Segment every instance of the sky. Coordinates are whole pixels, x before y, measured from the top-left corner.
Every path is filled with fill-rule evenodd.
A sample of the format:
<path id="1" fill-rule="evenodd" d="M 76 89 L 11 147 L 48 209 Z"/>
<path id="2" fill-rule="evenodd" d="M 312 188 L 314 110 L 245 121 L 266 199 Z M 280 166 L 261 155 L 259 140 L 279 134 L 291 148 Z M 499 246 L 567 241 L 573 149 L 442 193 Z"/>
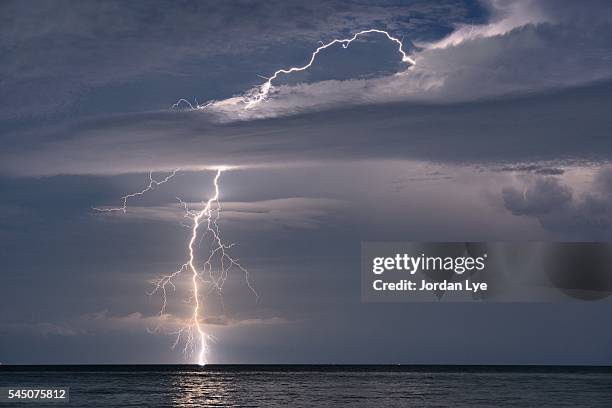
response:
<path id="1" fill-rule="evenodd" d="M 62 363 L 185 363 L 194 359 L 171 345 L 190 310 L 188 279 L 178 279 L 165 314 L 160 318 L 161 296 L 148 296 L 154 280 L 177 269 L 185 260 L 190 224 L 178 199 L 196 209 L 213 194 L 214 167 L 230 166 L 219 178 L 222 209 L 219 225 L 234 255 L 248 269 L 257 297 L 249 290 L 241 270 L 230 271 L 222 300 L 214 293 L 205 299 L 204 328 L 211 334 L 210 363 L 612 364 L 612 333 L 607 302 L 496 303 L 362 303 L 360 299 L 360 243 L 366 241 L 513 241 L 610 241 L 612 237 L 612 116 L 612 7 L 608 1 L 412 1 L 176 1 L 33 1 L 0 3 L 0 232 L 0 362 L 5 364 Z M 267 99 L 247 110 L 244 103 L 276 70 L 306 64 L 318 45 L 368 29 L 384 30 L 400 40 L 415 64 L 403 62 L 396 44 L 377 32 L 365 35 L 344 48 L 336 45 L 321 52 L 310 70 L 278 77 Z M 121 206 L 121 197 L 147 186 L 150 171 L 159 180 L 180 169 L 169 182 L 129 201 L 126 213 L 94 210 Z"/>

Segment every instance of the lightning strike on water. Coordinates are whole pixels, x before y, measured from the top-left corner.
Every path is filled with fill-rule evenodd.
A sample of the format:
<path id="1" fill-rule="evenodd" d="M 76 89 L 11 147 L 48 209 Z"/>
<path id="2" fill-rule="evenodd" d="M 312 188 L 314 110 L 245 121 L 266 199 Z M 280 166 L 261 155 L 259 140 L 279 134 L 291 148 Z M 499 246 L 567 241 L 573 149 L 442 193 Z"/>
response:
<path id="1" fill-rule="evenodd" d="M 193 311 L 188 324 L 171 334 L 176 334 L 176 339 L 171 348 L 175 348 L 183 337 L 185 342 L 184 352 L 187 357 L 197 350 L 197 363 L 205 366 L 209 338 L 202 326 L 202 289 L 199 284 L 205 284 L 220 295 L 222 294 L 223 286 L 231 269 L 236 268 L 244 273 L 247 286 L 257 298 L 257 293 L 250 282 L 248 270 L 240 264 L 239 260 L 230 255 L 229 250 L 235 244 L 227 244 L 222 240 L 219 227 L 217 222 L 221 213 L 220 196 L 220 176 L 227 168 L 222 167 L 217 169 L 213 180 L 214 192 L 199 211 L 190 209 L 184 201 L 178 199 L 185 210 L 185 217 L 191 219 L 192 223 L 190 228 L 191 234 L 187 246 L 187 260 L 179 269 L 154 281 L 154 288 L 148 295 L 161 294 L 163 302 L 160 311 L 160 316 L 164 316 L 167 305 L 167 289 L 176 290 L 174 279 L 184 272 L 190 273 L 192 295 Z M 148 186 L 139 192 L 126 195 L 122 199 L 123 206 L 114 208 L 94 208 L 98 211 L 103 212 L 123 211 L 127 213 L 127 199 L 142 195 L 159 185 L 166 182 L 176 175 L 178 169 L 162 180 L 155 180 L 150 173 Z M 210 240 L 210 248 L 201 268 L 198 267 L 196 250 L 207 236 Z M 201 228 L 205 230 L 198 241 L 199 232 Z"/>

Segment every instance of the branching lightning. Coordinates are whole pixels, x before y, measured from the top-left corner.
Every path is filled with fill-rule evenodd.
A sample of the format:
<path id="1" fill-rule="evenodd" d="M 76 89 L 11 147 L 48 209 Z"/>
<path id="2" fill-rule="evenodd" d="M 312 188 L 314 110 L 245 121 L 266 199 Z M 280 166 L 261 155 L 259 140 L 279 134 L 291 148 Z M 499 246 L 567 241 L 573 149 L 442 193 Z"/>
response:
<path id="1" fill-rule="evenodd" d="M 221 294 L 230 269 L 236 268 L 244 273 L 246 284 L 257 298 L 257 294 L 250 281 L 248 270 L 240 264 L 239 260 L 230 255 L 229 250 L 235 244 L 227 244 L 222 240 L 219 227 L 217 222 L 221 213 L 220 196 L 220 177 L 227 168 L 222 167 L 217 169 L 213 180 L 214 192 L 199 211 L 190 209 L 185 201 L 178 199 L 185 210 L 185 217 L 192 221 L 190 238 L 187 245 L 187 260 L 175 272 L 165 275 L 153 282 L 154 286 L 149 295 L 161 293 L 162 301 L 160 316 L 164 315 L 168 304 L 167 297 L 167 289 L 176 290 L 174 279 L 184 272 L 190 273 L 192 295 L 190 299 L 193 305 L 193 311 L 188 323 L 183 327 L 172 333 L 177 336 L 172 347 L 176 347 L 183 337 L 185 342 L 184 353 L 188 356 L 197 350 L 197 363 L 201 365 L 206 364 L 209 337 L 204 331 L 202 321 L 202 284 Z M 149 183 L 143 190 L 122 197 L 122 206 L 111 208 L 94 208 L 101 212 L 113 212 L 118 211 L 127 212 L 127 203 L 128 199 L 142 195 L 159 185 L 168 181 L 177 174 L 178 168 L 161 180 L 155 180 L 150 172 Z M 209 251 L 201 267 L 198 267 L 196 250 L 207 237 L 210 242 Z M 199 235 L 200 228 L 204 229 L 204 233 Z"/>
<path id="2" fill-rule="evenodd" d="M 402 57 L 402 62 L 409 63 L 412 67 L 417 62 L 403 50 L 403 41 L 393 36 L 386 31 L 377 29 L 369 29 L 355 33 L 352 37 L 341 39 L 335 39 L 327 43 L 323 43 L 313 51 L 307 64 L 300 66 L 296 66 L 277 70 L 269 78 L 263 77 L 266 81 L 262 84 L 248 92 L 242 99 L 246 109 L 249 109 L 267 99 L 273 87 L 273 81 L 277 79 L 281 74 L 290 74 L 294 72 L 305 71 L 313 65 L 319 53 L 324 50 L 336 44 L 340 44 L 345 50 L 354 41 L 361 36 L 368 34 L 375 33 L 384 35 L 391 41 L 398 45 L 398 51 Z M 171 108 L 176 108 L 185 103 L 191 110 L 203 110 L 213 105 L 216 101 L 210 101 L 201 105 L 196 102 L 195 105 L 185 99 L 179 99 Z"/>
<path id="3" fill-rule="evenodd" d="M 185 211 L 185 218 L 190 219 L 192 223 L 190 227 L 191 234 L 187 244 L 187 260 L 175 271 L 156 280 L 150 295 L 160 293 L 162 297 L 160 316 L 164 315 L 168 304 L 167 297 L 168 289 L 176 290 L 174 279 L 184 272 L 190 273 L 190 279 L 192 295 L 190 299 L 193 309 L 188 324 L 174 332 L 176 336 L 173 348 L 184 338 L 184 354 L 189 355 L 197 351 L 197 364 L 204 365 L 206 361 L 209 337 L 204 331 L 202 317 L 203 300 L 202 294 L 206 287 L 221 294 L 230 269 L 236 268 L 243 272 L 248 287 L 256 297 L 256 292 L 250 282 L 248 270 L 241 265 L 238 259 L 230 257 L 229 250 L 235 244 L 225 244 L 221 237 L 217 222 L 221 213 L 220 196 L 220 180 L 222 173 L 228 168 L 218 167 L 213 182 L 214 192 L 199 211 L 190 209 L 185 201 L 179 200 Z M 281 75 L 306 70 L 312 66 L 320 52 L 339 43 L 345 49 L 360 36 L 373 33 L 381 34 L 398 45 L 398 51 L 401 55 L 402 61 L 412 66 L 416 64 L 415 60 L 404 51 L 402 40 L 392 36 L 386 30 L 368 29 L 359 32 L 348 38 L 333 40 L 327 43 L 323 43 L 311 53 L 308 63 L 302 66 L 296 66 L 277 70 L 260 85 L 247 92 L 242 98 L 245 109 L 249 109 L 269 98 L 274 82 Z M 158 180 L 153 178 L 153 174 L 149 172 L 149 183 L 143 190 L 121 197 L 121 207 L 100 208 L 94 207 L 98 212 L 127 212 L 128 200 L 141 196 L 172 179 L 180 169 L 175 169 L 163 179 Z M 203 110 L 213 106 L 217 102 L 211 101 L 204 104 L 192 103 L 185 99 L 179 99 L 172 107 L 177 108 L 184 104 L 192 110 Z M 199 268 L 197 258 L 197 250 L 207 237 L 209 241 L 208 255 Z M 200 229 L 204 229 L 203 235 L 199 235 Z"/>
<path id="4" fill-rule="evenodd" d="M 101 208 L 93 207 L 94 210 L 102 212 L 112 212 L 121 211 L 125 213 L 127 210 L 127 204 L 129 199 L 136 197 L 141 196 L 152 190 L 157 186 L 164 184 L 174 177 L 178 171 L 178 169 L 174 169 L 169 175 L 164 178 L 160 180 L 154 180 L 152 172 L 149 172 L 149 183 L 143 190 L 123 196 L 121 199 L 122 203 L 122 207 L 106 208 Z"/>
<path id="5" fill-rule="evenodd" d="M 375 29 L 371 29 L 358 32 L 351 37 L 346 39 L 335 39 L 318 47 L 311 55 L 309 62 L 305 65 L 300 67 L 293 67 L 285 69 L 279 69 L 261 85 L 255 91 L 252 95 L 246 96 L 243 100 L 246 104 L 246 108 L 248 109 L 266 99 L 273 85 L 272 82 L 281 74 L 290 74 L 294 72 L 303 71 L 312 66 L 318 54 L 323 50 L 337 44 L 341 44 L 345 50 L 349 45 L 360 36 L 371 33 L 377 33 L 384 34 L 390 40 L 398 44 L 398 50 L 402 56 L 402 62 L 407 62 L 413 65 L 416 62 L 403 51 L 403 45 L 402 41 L 392 36 L 386 31 Z"/>

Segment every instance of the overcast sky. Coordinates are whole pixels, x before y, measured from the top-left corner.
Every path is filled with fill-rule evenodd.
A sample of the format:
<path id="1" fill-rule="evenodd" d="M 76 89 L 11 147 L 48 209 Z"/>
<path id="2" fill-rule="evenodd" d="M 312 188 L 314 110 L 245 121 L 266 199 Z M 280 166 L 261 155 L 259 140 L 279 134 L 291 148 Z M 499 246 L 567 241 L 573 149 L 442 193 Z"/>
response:
<path id="1" fill-rule="evenodd" d="M 223 209 L 219 225 L 241 263 L 249 269 L 258 299 L 247 289 L 242 271 L 231 271 L 222 303 L 215 295 L 206 300 L 205 329 L 216 337 L 209 356 L 211 363 L 525 363 L 612 364 L 609 303 L 579 302 L 544 304 L 360 303 L 359 249 L 361 241 L 612 241 L 612 114 L 612 7 L 608 1 L 297 1 L 235 2 L 5 1 L 0 4 L 0 202 L 0 363 L 187 363 L 170 334 L 189 313 L 189 279 L 179 279 L 164 319 L 158 319 L 162 298 L 148 295 L 152 281 L 184 263 L 189 233 L 178 197 L 196 209 L 213 193 L 214 166 L 233 166 L 219 179 Z M 317 45 L 373 28 L 390 32 L 417 64 L 403 63 L 397 45 L 381 34 L 367 34 L 345 48 L 336 45 L 320 53 L 310 70 L 277 78 L 268 99 L 247 110 L 243 100 L 277 70 L 306 64 Z M 147 186 L 150 170 L 158 180 L 180 168 L 172 180 L 129 202 L 128 212 L 101 213 L 92 209 L 121 206 L 121 197 Z M 181 99 L 209 107 L 192 111 Z"/>

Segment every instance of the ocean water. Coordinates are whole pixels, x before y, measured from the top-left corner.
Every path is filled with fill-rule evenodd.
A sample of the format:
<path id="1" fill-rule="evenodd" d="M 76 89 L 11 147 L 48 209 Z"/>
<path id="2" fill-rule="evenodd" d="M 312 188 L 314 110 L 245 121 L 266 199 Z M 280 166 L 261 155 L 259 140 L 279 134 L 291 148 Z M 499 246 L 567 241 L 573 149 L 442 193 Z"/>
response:
<path id="1" fill-rule="evenodd" d="M 62 405 L 74 407 L 203 407 L 247 407 L 345 406 L 350 407 L 472 407 L 476 406 L 497 407 L 612 407 L 612 367 L 527 367 L 427 366 L 153 366 L 0 366 L 0 387 L 70 387 L 70 402 Z M 30 406 L 23 403 L 0 403 L 0 407 L 7 406 Z"/>

